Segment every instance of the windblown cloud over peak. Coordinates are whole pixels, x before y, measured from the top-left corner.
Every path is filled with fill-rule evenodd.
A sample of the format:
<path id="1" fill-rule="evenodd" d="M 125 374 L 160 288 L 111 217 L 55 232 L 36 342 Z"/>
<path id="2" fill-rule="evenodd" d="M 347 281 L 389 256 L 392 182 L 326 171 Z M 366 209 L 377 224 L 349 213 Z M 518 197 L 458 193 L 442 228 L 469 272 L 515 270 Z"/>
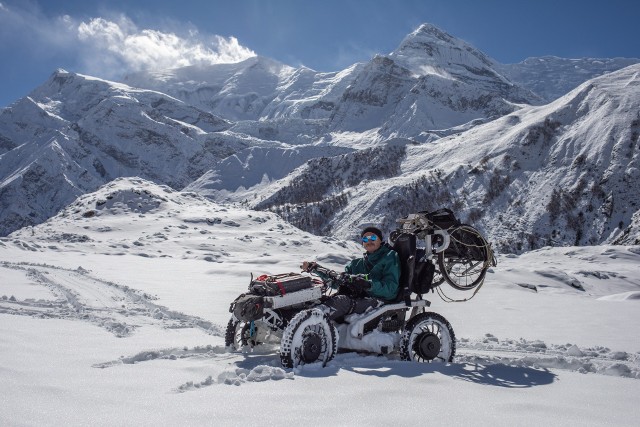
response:
<path id="1" fill-rule="evenodd" d="M 142 28 L 124 14 L 81 19 L 70 15 L 48 16 L 31 3 L 17 8 L 0 1 L 0 42 L 26 53 L 58 60 L 56 66 L 105 78 L 117 78 L 131 71 L 164 69 L 199 64 L 235 63 L 256 55 L 252 50 L 241 45 L 235 37 L 224 37 L 213 34 L 203 34 L 191 24 L 183 25 L 186 31 L 172 31 L 165 28 Z"/>
<path id="2" fill-rule="evenodd" d="M 95 55 L 84 55 L 84 63 L 90 69 L 95 68 L 99 69 L 108 64 L 116 62 L 121 64 L 130 71 L 146 69 L 163 69 L 198 64 L 229 63 L 238 62 L 256 55 L 253 51 L 240 45 L 235 37 L 226 38 L 216 35 L 202 35 L 196 30 L 189 31 L 185 36 L 153 29 L 140 29 L 129 19 L 123 16 L 116 22 L 101 18 L 94 18 L 77 26 L 77 38 Z"/>

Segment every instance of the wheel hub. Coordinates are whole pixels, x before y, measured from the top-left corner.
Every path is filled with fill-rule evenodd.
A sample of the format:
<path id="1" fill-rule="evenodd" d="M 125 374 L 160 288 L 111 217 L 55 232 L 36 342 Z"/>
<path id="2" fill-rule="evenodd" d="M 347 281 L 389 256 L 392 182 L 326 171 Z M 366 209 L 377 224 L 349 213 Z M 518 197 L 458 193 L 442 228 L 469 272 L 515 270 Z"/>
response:
<path id="1" fill-rule="evenodd" d="M 308 333 L 303 339 L 301 357 L 302 361 L 306 363 L 311 363 L 316 361 L 319 357 L 321 353 L 322 347 L 322 339 L 320 335 L 316 333 Z"/>
<path id="2" fill-rule="evenodd" d="M 414 347 L 414 351 L 423 359 L 428 360 L 432 360 L 436 358 L 440 352 L 441 346 L 440 339 L 434 334 L 429 332 L 421 334 L 416 340 Z"/>

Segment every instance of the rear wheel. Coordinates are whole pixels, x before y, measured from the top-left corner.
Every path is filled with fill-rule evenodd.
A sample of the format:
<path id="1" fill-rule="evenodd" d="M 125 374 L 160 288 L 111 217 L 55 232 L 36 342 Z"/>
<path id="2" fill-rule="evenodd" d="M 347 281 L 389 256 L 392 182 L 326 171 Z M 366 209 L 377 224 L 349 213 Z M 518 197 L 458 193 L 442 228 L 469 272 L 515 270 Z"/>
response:
<path id="1" fill-rule="evenodd" d="M 337 330 L 326 314 L 317 309 L 309 309 L 301 312 L 294 316 L 285 330 L 282 337 L 280 351 L 281 362 L 284 367 L 293 368 L 303 364 L 322 362 L 323 366 L 335 357 L 337 349 Z"/>
<path id="2" fill-rule="evenodd" d="M 400 352 L 402 360 L 422 362 L 426 363 L 439 362 L 452 362 L 455 354 L 456 345 L 455 340 L 455 335 L 451 326 L 445 318 L 437 313 L 428 312 L 426 313 L 420 313 L 413 317 L 407 324 L 401 339 L 400 348 Z"/>

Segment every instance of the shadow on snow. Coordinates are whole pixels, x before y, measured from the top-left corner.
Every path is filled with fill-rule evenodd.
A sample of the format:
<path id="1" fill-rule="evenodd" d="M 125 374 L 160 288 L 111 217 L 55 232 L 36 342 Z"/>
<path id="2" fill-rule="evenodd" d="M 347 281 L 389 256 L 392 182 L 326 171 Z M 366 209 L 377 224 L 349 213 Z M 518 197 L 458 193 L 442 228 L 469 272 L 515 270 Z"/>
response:
<path id="1" fill-rule="evenodd" d="M 363 356 L 352 353 L 339 355 L 325 367 L 318 363 L 302 366 L 293 370 L 296 376 L 310 378 L 325 378 L 337 375 L 342 370 L 349 371 L 356 374 L 384 378 L 394 376 L 408 378 L 415 378 L 438 373 L 452 378 L 479 384 L 509 388 L 526 388 L 551 384 L 558 376 L 546 369 L 538 369 L 529 367 L 511 366 L 499 363 L 493 364 L 451 363 L 452 364 L 407 362 L 376 356 Z M 252 354 L 235 363 L 239 367 L 250 369 L 259 365 L 279 366 L 279 357 L 265 354 Z"/>

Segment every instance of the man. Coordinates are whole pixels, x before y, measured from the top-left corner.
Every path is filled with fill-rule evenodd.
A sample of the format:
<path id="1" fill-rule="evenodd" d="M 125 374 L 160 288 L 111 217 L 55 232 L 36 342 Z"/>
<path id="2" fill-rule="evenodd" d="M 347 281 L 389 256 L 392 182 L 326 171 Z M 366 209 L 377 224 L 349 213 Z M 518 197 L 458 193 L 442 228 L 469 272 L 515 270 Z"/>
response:
<path id="1" fill-rule="evenodd" d="M 383 242 L 383 235 L 379 228 L 373 227 L 368 227 L 361 231 L 362 244 L 366 251 L 362 258 L 352 260 L 345 268 L 345 272 L 341 277 L 345 290 L 329 298 L 323 305 L 328 308 L 329 317 L 333 320 L 340 319 L 347 315 L 354 313 L 360 314 L 371 308 L 381 306 L 384 302 L 395 300 L 399 289 L 400 266 L 398 254 L 387 244 Z M 301 267 L 306 272 L 314 271 L 318 266 L 316 263 L 304 261 Z M 316 270 L 315 272 L 325 280 L 332 280 L 325 274 Z"/>

